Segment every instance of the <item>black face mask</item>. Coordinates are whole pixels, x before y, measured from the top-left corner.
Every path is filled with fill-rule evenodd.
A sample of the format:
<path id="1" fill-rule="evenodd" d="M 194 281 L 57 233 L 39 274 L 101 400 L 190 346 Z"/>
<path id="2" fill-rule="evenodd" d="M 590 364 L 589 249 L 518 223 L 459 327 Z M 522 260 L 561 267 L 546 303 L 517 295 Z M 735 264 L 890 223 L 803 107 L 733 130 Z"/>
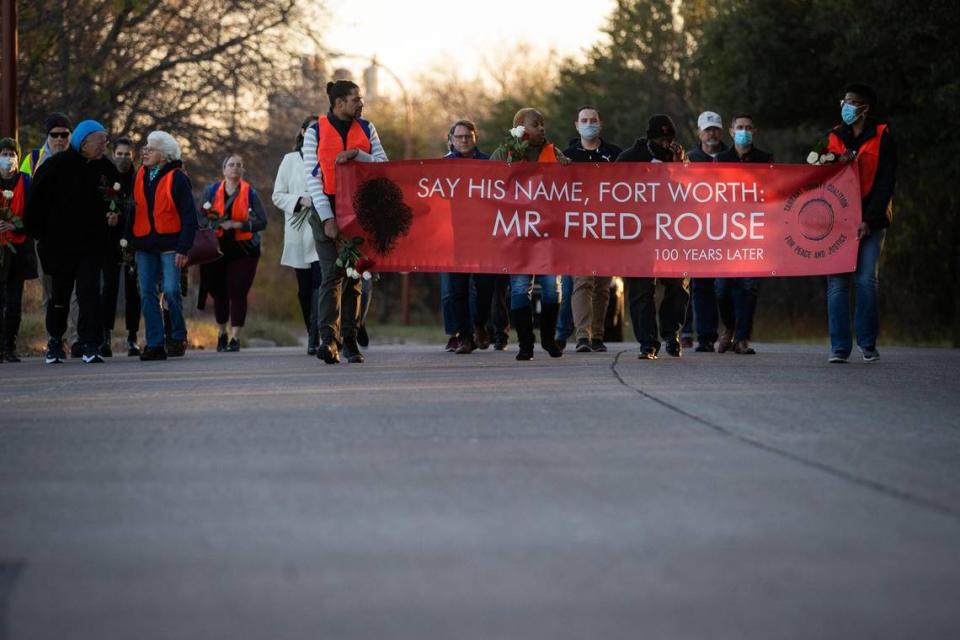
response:
<path id="1" fill-rule="evenodd" d="M 648 141 L 647 146 L 649 151 L 653 157 L 664 162 L 668 162 L 672 161 L 674 156 L 673 152 L 669 147 L 665 147 L 651 141 Z"/>

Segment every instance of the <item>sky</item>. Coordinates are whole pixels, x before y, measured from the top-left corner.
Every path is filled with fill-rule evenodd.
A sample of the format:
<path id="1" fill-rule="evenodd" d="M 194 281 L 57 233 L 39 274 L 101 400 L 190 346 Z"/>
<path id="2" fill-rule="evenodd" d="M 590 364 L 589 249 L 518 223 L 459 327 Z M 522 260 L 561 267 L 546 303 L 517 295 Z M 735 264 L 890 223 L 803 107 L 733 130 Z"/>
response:
<path id="1" fill-rule="evenodd" d="M 471 0 L 325 0 L 329 11 L 329 26 L 322 35 L 325 45 L 333 50 L 367 57 L 376 55 L 379 62 L 393 70 L 408 87 L 413 85 L 419 72 L 439 64 L 455 64 L 464 78 L 475 78 L 481 72 L 483 56 L 496 47 L 507 48 L 518 42 L 529 42 L 544 54 L 552 47 L 560 56 L 579 55 L 601 36 L 600 31 L 614 5 L 614 0 L 551 0 Z M 365 66 L 362 62 L 342 60 L 333 64 L 352 69 L 355 75 Z M 391 92 L 391 82 L 387 74 L 381 74 L 381 91 Z"/>

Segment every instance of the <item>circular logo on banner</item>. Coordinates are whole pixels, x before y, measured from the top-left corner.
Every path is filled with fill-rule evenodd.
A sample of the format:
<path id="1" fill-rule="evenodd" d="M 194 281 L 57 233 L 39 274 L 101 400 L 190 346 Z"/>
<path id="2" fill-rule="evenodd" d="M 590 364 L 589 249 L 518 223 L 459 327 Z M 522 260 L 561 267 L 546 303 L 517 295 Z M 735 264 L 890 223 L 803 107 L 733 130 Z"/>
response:
<path id="1" fill-rule="evenodd" d="M 806 184 L 792 193 L 786 201 L 783 208 L 783 222 L 785 226 L 784 242 L 795 255 L 811 260 L 820 260 L 832 255 L 851 242 L 855 240 L 842 232 L 846 225 L 850 202 L 848 196 L 832 182 Z"/>
<path id="2" fill-rule="evenodd" d="M 797 214 L 797 224 L 803 237 L 814 242 L 823 240 L 829 236 L 834 226 L 835 216 L 833 208 L 827 200 L 822 198 L 814 198 L 804 203 L 800 208 Z"/>

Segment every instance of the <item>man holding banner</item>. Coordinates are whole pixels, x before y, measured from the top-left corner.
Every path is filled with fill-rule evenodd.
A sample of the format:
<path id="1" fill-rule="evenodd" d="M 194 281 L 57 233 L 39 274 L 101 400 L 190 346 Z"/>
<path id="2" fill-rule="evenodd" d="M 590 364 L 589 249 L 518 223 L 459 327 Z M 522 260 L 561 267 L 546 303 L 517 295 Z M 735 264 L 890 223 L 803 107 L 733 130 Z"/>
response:
<path id="1" fill-rule="evenodd" d="M 828 133 L 828 151 L 836 154 L 841 162 L 855 161 L 859 165 L 862 205 L 862 221 L 857 231 L 858 249 L 856 271 L 852 274 L 845 273 L 828 276 L 827 287 L 829 328 L 831 344 L 830 363 L 847 363 L 852 349 L 850 314 L 850 281 L 854 279 L 856 299 L 854 318 L 857 344 L 866 363 L 879 360 L 876 344 L 879 329 L 878 294 L 878 266 L 886 229 L 892 221 L 892 204 L 897 160 L 895 144 L 886 124 L 878 123 L 868 116 L 876 101 L 875 91 L 867 85 L 853 84 L 847 87 L 840 106 L 842 122 Z"/>
<path id="2" fill-rule="evenodd" d="M 345 269 L 335 266 L 338 255 L 337 239 L 340 233 L 334 216 L 335 204 L 335 165 L 355 161 L 363 162 L 386 162 L 387 158 L 373 124 L 361 118 L 363 103 L 357 84 L 346 80 L 327 83 L 326 91 L 330 102 L 330 111 L 305 131 L 302 150 L 307 189 L 322 222 L 327 241 L 318 243 L 317 249 L 322 275 L 319 300 L 319 326 L 321 343 L 316 356 L 328 364 L 340 363 L 340 347 L 344 356 L 350 363 L 361 363 L 365 360 L 357 343 L 357 334 L 360 317 L 361 280 L 346 278 Z"/>
<path id="3" fill-rule="evenodd" d="M 666 352 L 673 357 L 680 357 L 682 353 L 679 338 L 689 300 L 689 278 L 628 277 L 630 315 L 635 335 L 641 346 L 640 359 L 656 360 L 661 344 L 658 339 L 658 325 L 655 304 L 655 287 L 658 280 L 666 290 L 659 311 L 659 334 L 666 342 Z M 683 149 L 676 142 L 676 131 L 673 121 L 667 115 L 658 114 L 649 119 L 646 137 L 637 140 L 634 145 L 619 156 L 616 162 L 682 162 L 684 158 Z"/>

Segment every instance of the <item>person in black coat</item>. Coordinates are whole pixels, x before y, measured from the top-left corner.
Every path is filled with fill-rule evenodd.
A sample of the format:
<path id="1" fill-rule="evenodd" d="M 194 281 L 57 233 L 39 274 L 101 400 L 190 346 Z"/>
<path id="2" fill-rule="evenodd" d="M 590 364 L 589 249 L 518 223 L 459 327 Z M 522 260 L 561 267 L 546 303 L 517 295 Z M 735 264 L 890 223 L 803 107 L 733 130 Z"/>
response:
<path id="1" fill-rule="evenodd" d="M 38 242 L 38 252 L 44 272 L 52 275 L 52 294 L 46 312 L 46 326 L 49 338 L 46 360 L 48 364 L 62 362 L 65 357 L 61 340 L 66 329 L 71 295 L 76 284 L 79 309 L 78 331 L 83 361 L 87 363 L 103 363 L 98 351 L 102 341 L 102 325 L 100 321 L 100 285 L 101 267 L 109 242 L 109 229 L 119 223 L 119 213 L 111 210 L 107 193 L 119 183 L 120 176 L 114 164 L 104 155 L 108 142 L 107 130 L 97 121 L 87 120 L 76 126 L 69 148 L 45 161 L 35 173 L 24 215 L 25 228 Z"/>

